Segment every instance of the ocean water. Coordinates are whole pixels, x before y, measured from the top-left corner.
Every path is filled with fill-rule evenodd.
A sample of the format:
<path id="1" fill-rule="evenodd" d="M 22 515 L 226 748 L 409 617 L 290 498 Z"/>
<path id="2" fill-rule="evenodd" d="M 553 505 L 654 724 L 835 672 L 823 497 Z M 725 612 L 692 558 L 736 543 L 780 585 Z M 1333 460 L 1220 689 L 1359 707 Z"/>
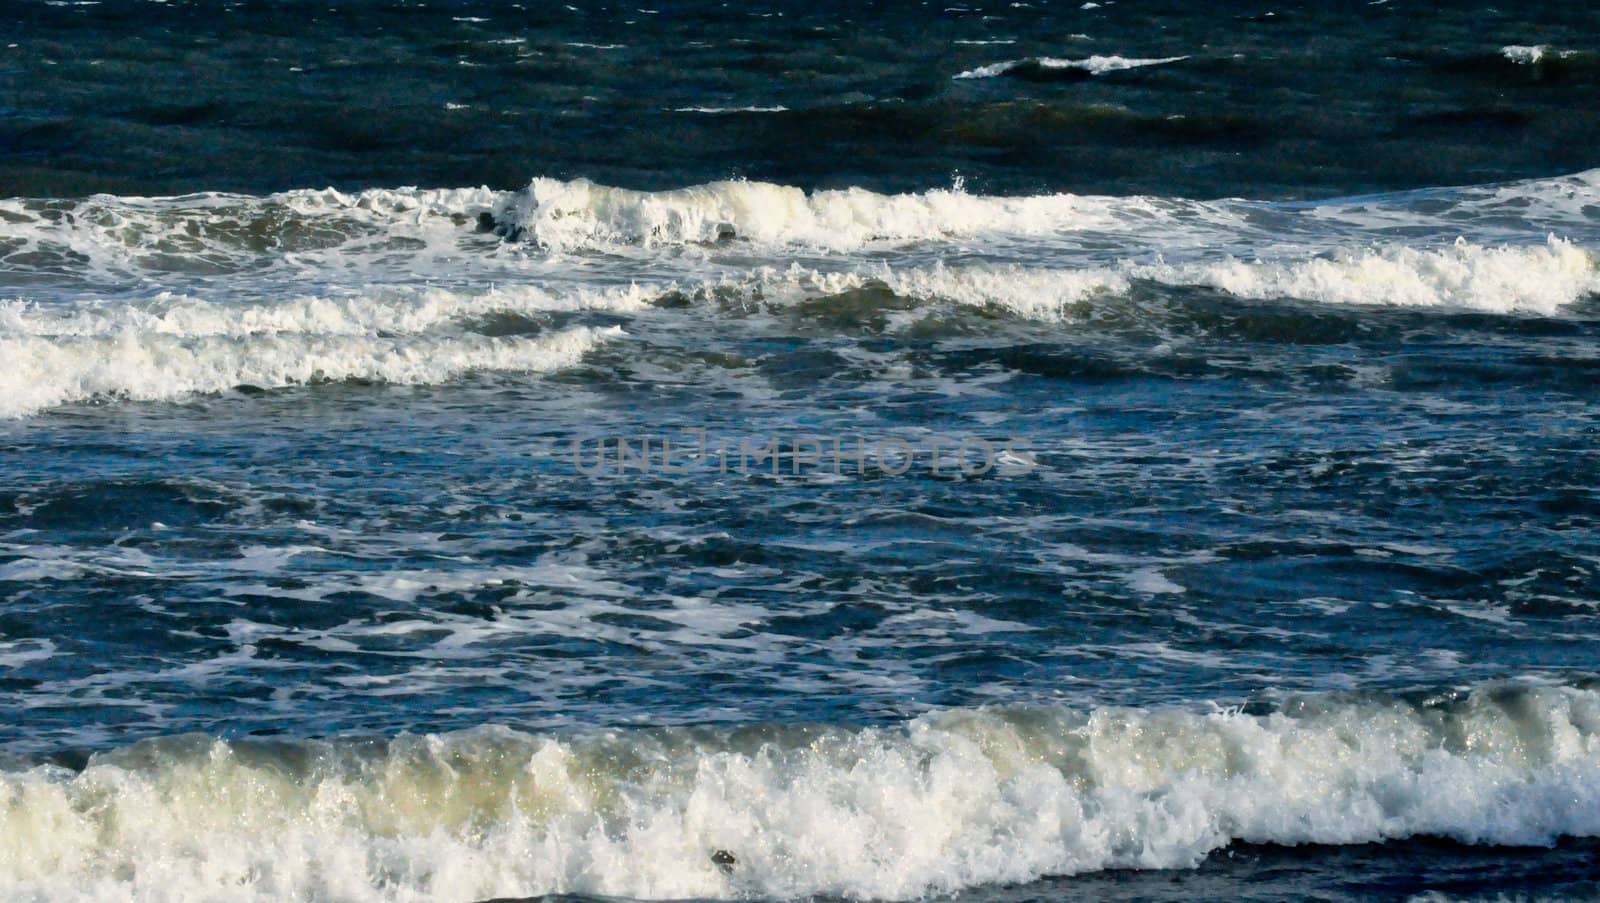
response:
<path id="1" fill-rule="evenodd" d="M 1600 897 L 1600 60 L 1600 8 L 1582 3 L 1285 2 L 590 3 L 13 1 L 0 8 L 0 900 L 644 900 L 1567 899 Z"/>

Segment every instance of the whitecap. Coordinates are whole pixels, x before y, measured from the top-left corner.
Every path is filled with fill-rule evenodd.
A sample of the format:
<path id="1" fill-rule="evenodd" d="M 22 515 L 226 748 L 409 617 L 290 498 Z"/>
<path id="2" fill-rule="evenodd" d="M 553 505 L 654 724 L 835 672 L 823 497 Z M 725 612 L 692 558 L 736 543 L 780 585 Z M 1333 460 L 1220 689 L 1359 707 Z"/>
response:
<path id="1" fill-rule="evenodd" d="M 979 79 L 1000 76 L 1027 65 L 1035 65 L 1045 69 L 1068 70 L 1078 70 L 1091 75 L 1099 75 L 1109 72 L 1174 63 L 1189 59 L 1188 55 L 1162 58 L 1128 58 L 1117 55 L 1094 55 L 1083 59 L 1072 59 L 1045 57 L 1010 60 L 987 65 L 962 72 L 952 77 L 956 79 Z"/>
<path id="2" fill-rule="evenodd" d="M 1188 868 L 1231 843 L 1360 844 L 1427 835 L 1473 844 L 1546 845 L 1563 836 L 1600 837 L 1600 692 L 1579 686 L 1484 685 L 1453 701 L 1416 704 L 1378 697 L 1300 696 L 1271 711 L 1098 708 L 957 709 L 882 728 L 760 726 L 612 731 L 556 737 L 492 728 L 374 741 L 257 744 L 177 736 L 95 756 L 81 772 L 47 765 L 0 770 L 0 893 L 13 897 L 123 900 L 331 898 L 376 901 L 576 894 L 643 899 L 911 898 L 1106 869 Z"/>

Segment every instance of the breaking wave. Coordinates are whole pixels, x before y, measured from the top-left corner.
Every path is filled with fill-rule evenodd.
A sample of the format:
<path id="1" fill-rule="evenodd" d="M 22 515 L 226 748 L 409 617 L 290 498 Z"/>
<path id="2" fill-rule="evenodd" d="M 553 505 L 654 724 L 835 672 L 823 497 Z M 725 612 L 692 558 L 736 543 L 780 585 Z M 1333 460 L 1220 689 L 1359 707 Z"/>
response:
<path id="1" fill-rule="evenodd" d="M 57 405 L 92 400 L 167 400 L 241 387 L 272 388 L 345 380 L 435 385 L 475 371 L 541 372 L 570 365 L 616 328 L 543 333 L 537 319 L 554 312 L 603 311 L 631 315 L 687 297 L 736 299 L 743 305 L 786 306 L 875 286 L 916 303 L 947 302 L 1043 322 L 1071 320 L 1089 304 L 1133 291 L 1137 283 L 1205 287 L 1246 299 L 1295 299 L 1329 304 L 1451 308 L 1500 313 L 1552 314 L 1585 296 L 1600 293 L 1600 271 L 1591 252 L 1554 237 L 1532 247 L 1486 247 L 1462 241 L 1435 250 L 1395 246 L 1283 261 L 1224 259 L 1181 264 L 1124 262 L 1110 266 L 1061 269 L 982 264 L 893 267 L 883 264 L 840 270 L 763 267 L 742 275 L 686 284 L 667 281 L 610 288 L 513 286 L 472 293 L 433 288 L 378 288 L 341 297 L 310 296 L 281 302 L 221 304 L 167 292 L 144 302 L 109 301 L 59 305 L 0 302 L 0 354 L 9 364 L 0 377 L 0 418 L 22 417 Z M 512 334 L 489 335 L 471 327 L 501 315 L 520 317 Z"/>
<path id="2" fill-rule="evenodd" d="M 1430 835 L 1474 844 L 1533 845 L 1600 834 L 1600 693 L 1590 686 L 1485 685 L 1466 693 L 1417 701 L 1378 696 L 1300 698 L 1268 712 L 1045 708 L 952 710 L 895 727 L 787 726 L 612 731 L 576 736 L 537 736 L 498 727 L 381 741 L 225 741 L 193 736 L 160 739 L 92 757 L 82 770 L 17 762 L 0 772 L 0 895 L 103 899 L 217 899 L 467 900 L 504 895 L 579 893 L 645 898 L 793 898 L 815 895 L 896 899 L 1110 868 L 1185 868 L 1233 842 L 1348 844 Z"/>
<path id="3" fill-rule="evenodd" d="M 714 243 L 737 239 L 758 245 L 848 251 L 876 242 L 931 241 L 1001 231 L 1017 234 L 1047 234 L 1070 228 L 1114 227 L 1115 223 L 1102 199 L 1067 195 L 1020 197 L 983 197 L 956 190 L 935 190 L 917 194 L 885 195 L 857 188 L 808 192 L 797 187 L 750 181 L 723 181 L 668 191 L 646 192 L 599 185 L 585 180 L 564 181 L 539 177 L 525 190 L 507 198 L 495 214 L 503 234 L 559 250 L 626 245 L 664 246 Z"/>
<path id="4" fill-rule="evenodd" d="M 1089 77 L 1117 71 L 1169 64 L 1190 59 L 1186 56 L 1159 58 L 1127 58 L 1117 55 L 1094 55 L 1083 59 L 1069 59 L 1045 57 L 1019 59 L 999 62 L 964 71 L 952 77 L 956 79 L 980 79 L 1004 76 L 1027 79 L 1047 79 L 1051 77 Z"/>
<path id="5" fill-rule="evenodd" d="M 650 297 L 650 290 L 631 285 L 615 289 L 569 289 L 559 292 L 533 285 L 501 286 L 474 294 L 433 287 L 376 287 L 346 295 L 306 296 L 278 302 L 219 303 L 188 295 L 164 292 L 146 301 L 94 301 L 68 305 L 45 305 L 16 301 L 0 301 L 0 338 L 37 337 L 61 339 L 152 334 L 183 338 L 230 337 L 289 334 L 356 336 L 378 334 L 415 334 L 457 323 L 465 318 L 501 313 L 595 310 L 623 311 L 641 309 Z"/>
<path id="6" fill-rule="evenodd" d="M 724 181 L 665 191 L 640 191 L 600 185 L 584 180 L 535 179 L 526 189 L 499 197 L 490 215 L 501 235 L 556 251 L 604 250 L 630 246 L 664 247 L 734 243 L 747 248 L 801 250 L 834 253 L 977 238 L 1080 239 L 1130 255 L 1140 248 L 1162 252 L 1195 248 L 1217 249 L 1240 243 L 1254 247 L 1294 244 L 1314 246 L 1398 236 L 1446 241 L 1464 234 L 1481 242 L 1483 232 L 1525 242 L 1552 230 L 1593 230 L 1600 218 L 1594 192 L 1600 185 L 1600 170 L 1555 179 L 1325 201 L 1278 204 L 1230 199 L 1206 201 L 1164 197 L 1054 194 L 1014 197 L 973 195 L 958 187 L 889 196 L 859 188 L 814 191 L 764 182 Z"/>
<path id="7" fill-rule="evenodd" d="M 69 336 L 0 336 L 0 358 L 8 363 L 0 379 L 0 418 L 15 418 L 67 403 L 97 400 L 169 400 L 244 387 L 267 389 L 324 382 L 359 380 L 397 384 L 435 384 L 479 371 L 542 372 L 572 365 L 605 337 L 622 333 L 620 329 L 575 328 L 532 337 L 493 337 L 477 335 L 403 335 L 276 332 L 248 335 L 209 334 L 189 335 L 144 331 Z"/>
<path id="8" fill-rule="evenodd" d="M 1069 316 L 1077 306 L 1100 297 L 1127 293 L 1139 280 L 1169 286 L 1198 286 L 1253 300 L 1290 299 L 1335 304 L 1464 309 L 1488 312 L 1551 314 L 1585 296 L 1600 293 L 1600 273 L 1592 253 L 1552 236 L 1545 244 L 1521 248 L 1480 246 L 1462 240 L 1444 248 L 1424 250 L 1401 246 L 1338 253 L 1306 259 L 1275 261 L 1229 259 L 1188 264 L 1135 264 L 1068 270 L 982 266 L 936 267 L 827 273 L 794 268 L 763 273 L 758 283 L 763 297 L 781 299 L 791 294 L 831 295 L 878 283 L 901 297 L 945 300 L 972 306 L 993 308 L 1031 319 L 1053 320 Z"/>
<path id="9" fill-rule="evenodd" d="M 1600 290 L 1594 251 L 1600 225 L 1600 170 L 1552 179 L 1312 202 L 1052 195 L 992 198 L 955 188 L 891 195 L 856 188 L 812 191 L 769 183 L 730 180 L 661 192 L 540 178 L 521 191 L 382 189 L 363 192 L 301 191 L 260 198 L 224 194 L 152 199 L 100 196 L 74 201 L 0 199 L 0 259 L 19 298 L 0 302 L 0 419 L 25 416 L 62 404 L 113 399 L 164 400 L 246 386 L 272 388 L 332 380 L 438 384 L 478 370 L 544 371 L 576 361 L 604 332 L 542 333 L 538 322 L 480 331 L 469 321 L 498 315 L 602 310 L 633 316 L 673 297 L 732 294 L 763 305 L 830 296 L 871 285 L 913 302 L 950 302 L 1044 321 L 1069 319 L 1103 296 L 1135 293 L 1142 284 L 1203 287 L 1242 298 L 1549 314 Z"/>
<path id="10" fill-rule="evenodd" d="M 1400 246 L 1334 254 L 1296 262 L 1233 261 L 1187 266 L 1136 268 L 1135 272 L 1163 282 L 1209 286 L 1239 297 L 1257 299 L 1290 298 L 1338 304 L 1376 304 L 1415 307 L 1453 307 L 1495 312 L 1528 312 L 1548 314 L 1588 294 L 1600 292 L 1600 276 L 1591 253 L 1568 242 L 1551 236 L 1542 247 L 1485 247 L 1460 239 L 1447 248 L 1429 250 Z"/>
<path id="11" fill-rule="evenodd" d="M 13 285 L 52 282 L 171 286 L 173 275 L 234 278 L 286 270 L 292 281 L 365 279 L 375 272 L 391 277 L 446 276 L 533 250 L 562 253 L 697 246 L 704 250 L 846 253 L 992 238 L 1050 242 L 1050 249 L 1107 250 L 1116 255 L 1298 246 L 1316 251 L 1401 237 L 1440 243 L 1456 238 L 1526 242 L 1533 236 L 1587 234 L 1600 225 L 1600 170 L 1560 178 L 1310 202 L 1277 203 L 1231 199 L 1203 201 L 1175 197 L 1051 194 L 1011 197 L 970 194 L 961 187 L 888 195 L 861 188 L 807 191 L 799 187 L 752 181 L 723 181 L 659 191 L 633 190 L 578 180 L 538 178 L 519 191 L 378 189 L 354 193 L 303 190 L 262 197 L 210 194 L 168 198 L 126 198 L 101 195 L 79 200 L 0 199 L 0 259 Z"/>
<path id="12" fill-rule="evenodd" d="M 1577 51 L 1561 50 L 1553 50 L 1547 45 L 1507 45 L 1501 48 L 1501 53 L 1504 58 L 1514 63 L 1526 65 L 1533 65 L 1549 59 L 1567 59 L 1577 55 Z"/>

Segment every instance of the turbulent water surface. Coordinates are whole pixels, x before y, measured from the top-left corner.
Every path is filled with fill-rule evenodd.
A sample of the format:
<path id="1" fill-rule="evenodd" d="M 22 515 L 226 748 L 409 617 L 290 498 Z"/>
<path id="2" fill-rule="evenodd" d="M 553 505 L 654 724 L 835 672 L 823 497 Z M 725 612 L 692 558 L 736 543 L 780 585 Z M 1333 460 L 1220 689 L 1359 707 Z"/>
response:
<path id="1" fill-rule="evenodd" d="M 1164 899 L 1568 898 L 1600 895 L 1600 112 L 1600 16 L 1590 4 L 1236 3 L 633 4 L 13 2 L 0 15 L 0 791 L 0 899 L 476 900 L 562 894 L 583 898 Z"/>

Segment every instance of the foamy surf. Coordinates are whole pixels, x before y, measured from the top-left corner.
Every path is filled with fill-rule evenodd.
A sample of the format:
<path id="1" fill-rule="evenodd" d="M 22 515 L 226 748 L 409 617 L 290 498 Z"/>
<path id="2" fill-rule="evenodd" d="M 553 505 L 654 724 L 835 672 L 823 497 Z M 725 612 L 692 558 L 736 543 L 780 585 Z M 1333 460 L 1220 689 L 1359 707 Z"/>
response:
<path id="1" fill-rule="evenodd" d="M 16 418 L 68 403 L 107 400 L 161 401 L 245 387 L 264 389 L 352 380 L 400 384 L 437 384 L 474 372 L 543 372 L 574 364 L 604 338 L 621 334 L 620 328 L 579 327 L 529 338 L 499 338 L 466 334 L 407 336 L 342 334 L 268 333 L 244 336 L 211 334 L 191 335 L 136 331 L 64 338 L 35 336 L 0 337 L 0 357 L 8 362 L 0 381 L 0 418 Z"/>
<path id="2" fill-rule="evenodd" d="M 210 31 L 188 3 L 31 2 L 0 47 L 0 241 L 0 877 L 0 901 L 117 900 L 951 900 L 1593 896 L 1600 876 L 1595 681 L 1585 654 L 1600 638 L 1595 436 L 1600 434 L 1600 130 L 1594 12 L 1581 5 L 1299 4 L 1274 10 L 1171 3 L 725 4 L 551 4 L 470 11 L 462 3 L 234 4 Z"/>
<path id="3" fill-rule="evenodd" d="M 1383 697 L 1306 697 L 1264 714 L 1128 709 L 953 710 L 884 729 L 819 726 L 631 730 L 557 737 L 493 728 L 379 741 L 226 742 L 197 737 L 164 738 L 93 757 L 82 771 L 17 763 L 0 774 L 0 893 L 14 898 L 451 900 L 577 892 L 637 898 L 786 899 L 815 895 L 894 899 L 1113 868 L 1187 868 L 1230 843 L 1349 844 L 1428 835 L 1472 844 L 1531 845 L 1600 834 L 1600 696 L 1592 687 L 1483 685 L 1468 694 L 1415 702 Z"/>
<path id="4" fill-rule="evenodd" d="M 671 112 L 682 113 L 695 113 L 713 115 L 748 113 L 772 113 L 787 112 L 790 108 L 780 105 L 770 105 L 768 106 L 738 106 L 734 107 L 718 106 L 698 106 L 673 108 Z"/>
<path id="5" fill-rule="evenodd" d="M 660 246 L 716 243 L 735 239 L 761 246 L 810 248 L 828 251 L 849 251 L 879 242 L 934 241 L 1000 231 L 1031 235 L 1114 224 L 1100 200 L 1063 195 L 1008 198 L 975 196 L 959 190 L 936 190 L 915 194 L 885 195 L 857 188 L 808 192 L 796 187 L 751 181 L 725 181 L 667 191 L 646 192 L 599 185 L 586 180 L 564 181 L 540 178 L 502 204 L 496 215 L 505 234 L 560 251 L 633 245 Z"/>
<path id="6" fill-rule="evenodd" d="M 1442 249 L 1417 249 L 1402 245 L 1336 253 L 1296 262 L 1231 261 L 1193 265 L 1134 268 L 1132 274 L 1168 283 L 1208 286 L 1245 299 L 1288 298 L 1338 304 L 1457 308 L 1502 313 L 1518 312 L 1552 314 L 1566 305 L 1600 291 L 1600 276 L 1592 252 L 1552 236 L 1540 247 L 1484 247 L 1461 239 Z"/>
<path id="7" fill-rule="evenodd" d="M 798 187 L 754 181 L 723 181 L 663 191 L 630 190 L 579 180 L 534 179 L 526 189 L 498 197 L 491 215 L 500 235 L 555 252 L 612 251 L 631 248 L 662 249 L 686 246 L 768 252 L 859 253 L 930 247 L 981 239 L 1039 241 L 1052 250 L 1122 254 L 1181 254 L 1195 249 L 1224 250 L 1235 247 L 1330 250 L 1342 244 L 1417 241 L 1512 239 L 1524 242 L 1553 231 L 1562 237 L 1595 229 L 1597 171 L 1553 179 L 1408 193 L 1280 204 L 1235 199 L 1197 200 L 1176 197 L 1051 194 L 1011 197 L 971 194 L 962 187 L 887 195 L 858 188 L 806 191 Z"/>
<path id="8" fill-rule="evenodd" d="M 174 278 L 260 278 L 278 273 L 289 278 L 356 276 L 378 266 L 416 270 L 443 269 L 458 260 L 465 244 L 482 256 L 484 241 L 472 242 L 477 216 L 493 209 L 506 195 L 486 188 L 428 190 L 400 188 L 347 193 L 331 190 L 297 190 L 262 197 L 214 192 L 174 197 L 124 197 L 102 194 L 74 200 L 0 198 L 0 261 L 23 283 L 115 286 L 156 284 L 169 288 Z"/>
<path id="9" fill-rule="evenodd" d="M 1527 247 L 1483 247 L 1463 240 L 1439 249 L 1417 249 L 1401 245 L 1344 251 L 1308 258 L 1270 261 L 1229 258 L 1180 265 L 1128 263 L 1072 270 L 980 265 L 871 269 L 832 273 L 798 268 L 764 273 L 747 286 L 731 286 L 779 303 L 880 285 L 901 297 L 993 309 L 1024 318 L 1047 321 L 1068 319 L 1094 301 L 1128 293 L 1139 281 L 1173 287 L 1206 287 L 1250 301 L 1282 299 L 1341 305 L 1429 308 L 1550 315 L 1583 298 L 1600 293 L 1600 270 L 1592 252 L 1551 236 L 1544 244 Z"/>
<path id="10" fill-rule="evenodd" d="M 527 314 L 590 310 L 625 311 L 642 309 L 653 293 L 647 288 L 631 285 L 611 289 L 580 287 L 552 288 L 530 285 L 494 286 L 474 293 L 422 286 L 374 286 L 344 294 L 303 296 L 282 301 L 225 303 L 166 291 L 146 300 L 86 301 L 75 304 L 37 304 L 16 300 L 0 301 L 0 339 L 22 336 L 55 338 L 124 336 L 130 334 L 151 334 L 193 338 L 297 334 L 354 336 L 376 334 L 416 334 L 453 325 L 467 318 L 499 313 Z"/>
<path id="11" fill-rule="evenodd" d="M 493 337 L 472 331 L 473 322 L 498 316 L 538 317 L 554 313 L 601 311 L 633 316 L 684 298 L 778 309 L 876 286 L 922 307 L 945 302 L 1045 323 L 1068 322 L 1144 283 L 1171 287 L 1200 286 L 1250 300 L 1287 299 L 1337 305 L 1414 307 L 1550 315 L 1583 298 L 1600 293 L 1600 271 L 1591 252 L 1553 237 L 1532 247 L 1486 247 L 1462 241 L 1434 250 L 1400 245 L 1278 261 L 1223 259 L 1183 264 L 1137 263 L 1070 269 L 974 264 L 893 267 L 886 264 L 831 270 L 794 265 L 688 283 L 671 281 L 603 289 L 525 285 L 462 293 L 438 288 L 379 287 L 345 296 L 308 296 L 275 303 L 221 304 L 167 292 L 147 301 L 40 305 L 14 301 L 0 303 L 0 350 L 10 365 L 0 377 L 0 417 L 16 418 L 72 402 L 169 400 L 241 387 L 274 388 L 347 380 L 436 385 L 478 371 L 542 372 L 570 365 L 612 330 L 583 328 L 530 336 Z M 914 308 L 899 319 L 915 323 Z"/>
<path id="12" fill-rule="evenodd" d="M 172 291 L 174 280 L 278 280 L 275 290 L 307 280 L 338 284 L 435 278 L 453 280 L 476 273 L 508 278 L 551 272 L 566 255 L 687 249 L 701 255 L 891 254 L 989 241 L 988 251 L 1030 259 L 1042 252 L 1069 252 L 1094 262 L 1159 254 L 1170 260 L 1192 252 L 1282 254 L 1298 249 L 1314 254 L 1355 245 L 1509 241 L 1525 243 L 1548 233 L 1579 241 L 1596 230 L 1597 171 L 1550 179 L 1294 203 L 1151 196 L 1044 194 L 1011 197 L 975 194 L 961 186 L 894 195 L 857 188 L 812 191 L 777 183 L 731 180 L 653 191 L 539 177 L 519 191 L 390 189 L 297 191 L 262 197 L 210 194 L 168 198 L 124 198 L 102 195 L 76 201 L 0 199 L 0 259 L 23 285 L 83 285 L 115 290 L 154 285 Z M 679 267 L 689 261 L 663 256 L 648 263 Z"/>
<path id="13" fill-rule="evenodd" d="M 1525 65 L 1535 65 L 1547 59 L 1567 59 L 1577 55 L 1577 51 L 1565 50 L 1555 50 L 1547 45 L 1507 45 L 1501 48 L 1501 53 L 1504 58 L 1514 63 Z"/>
<path id="14" fill-rule="evenodd" d="M 635 317 L 676 298 L 723 297 L 769 307 L 877 286 L 914 303 L 947 302 L 1043 322 L 1072 320 L 1090 305 L 1150 286 L 1207 288 L 1243 299 L 1553 315 L 1600 290 L 1595 258 L 1597 173 L 1592 171 L 1554 179 L 1300 203 L 1070 195 L 983 196 L 955 188 L 886 195 L 858 188 L 809 191 L 768 182 L 726 181 L 655 192 L 540 177 L 522 191 L 383 189 L 354 193 L 301 190 L 262 198 L 212 194 L 159 199 L 97 196 L 79 201 L 0 200 L 6 239 L 0 253 L 24 286 L 16 299 L 0 302 L 0 346 L 10 366 L 0 378 L 0 417 L 14 418 L 81 401 L 173 399 L 243 386 L 274 388 L 330 380 L 440 384 L 482 370 L 541 371 L 567 365 L 573 345 L 547 337 L 478 335 L 471 321 L 493 316 L 602 311 Z M 913 312 L 884 319 L 888 326 L 917 320 Z"/>
<path id="15" fill-rule="evenodd" d="M 1129 58 L 1118 55 L 1093 55 L 1087 58 L 1075 59 L 1046 57 L 1028 58 L 1003 61 L 967 70 L 955 75 L 953 79 L 985 79 L 1037 69 L 1047 71 L 1076 72 L 1091 76 L 1095 76 L 1117 71 L 1170 64 L 1187 60 L 1189 56 L 1177 56 L 1161 58 Z"/>

